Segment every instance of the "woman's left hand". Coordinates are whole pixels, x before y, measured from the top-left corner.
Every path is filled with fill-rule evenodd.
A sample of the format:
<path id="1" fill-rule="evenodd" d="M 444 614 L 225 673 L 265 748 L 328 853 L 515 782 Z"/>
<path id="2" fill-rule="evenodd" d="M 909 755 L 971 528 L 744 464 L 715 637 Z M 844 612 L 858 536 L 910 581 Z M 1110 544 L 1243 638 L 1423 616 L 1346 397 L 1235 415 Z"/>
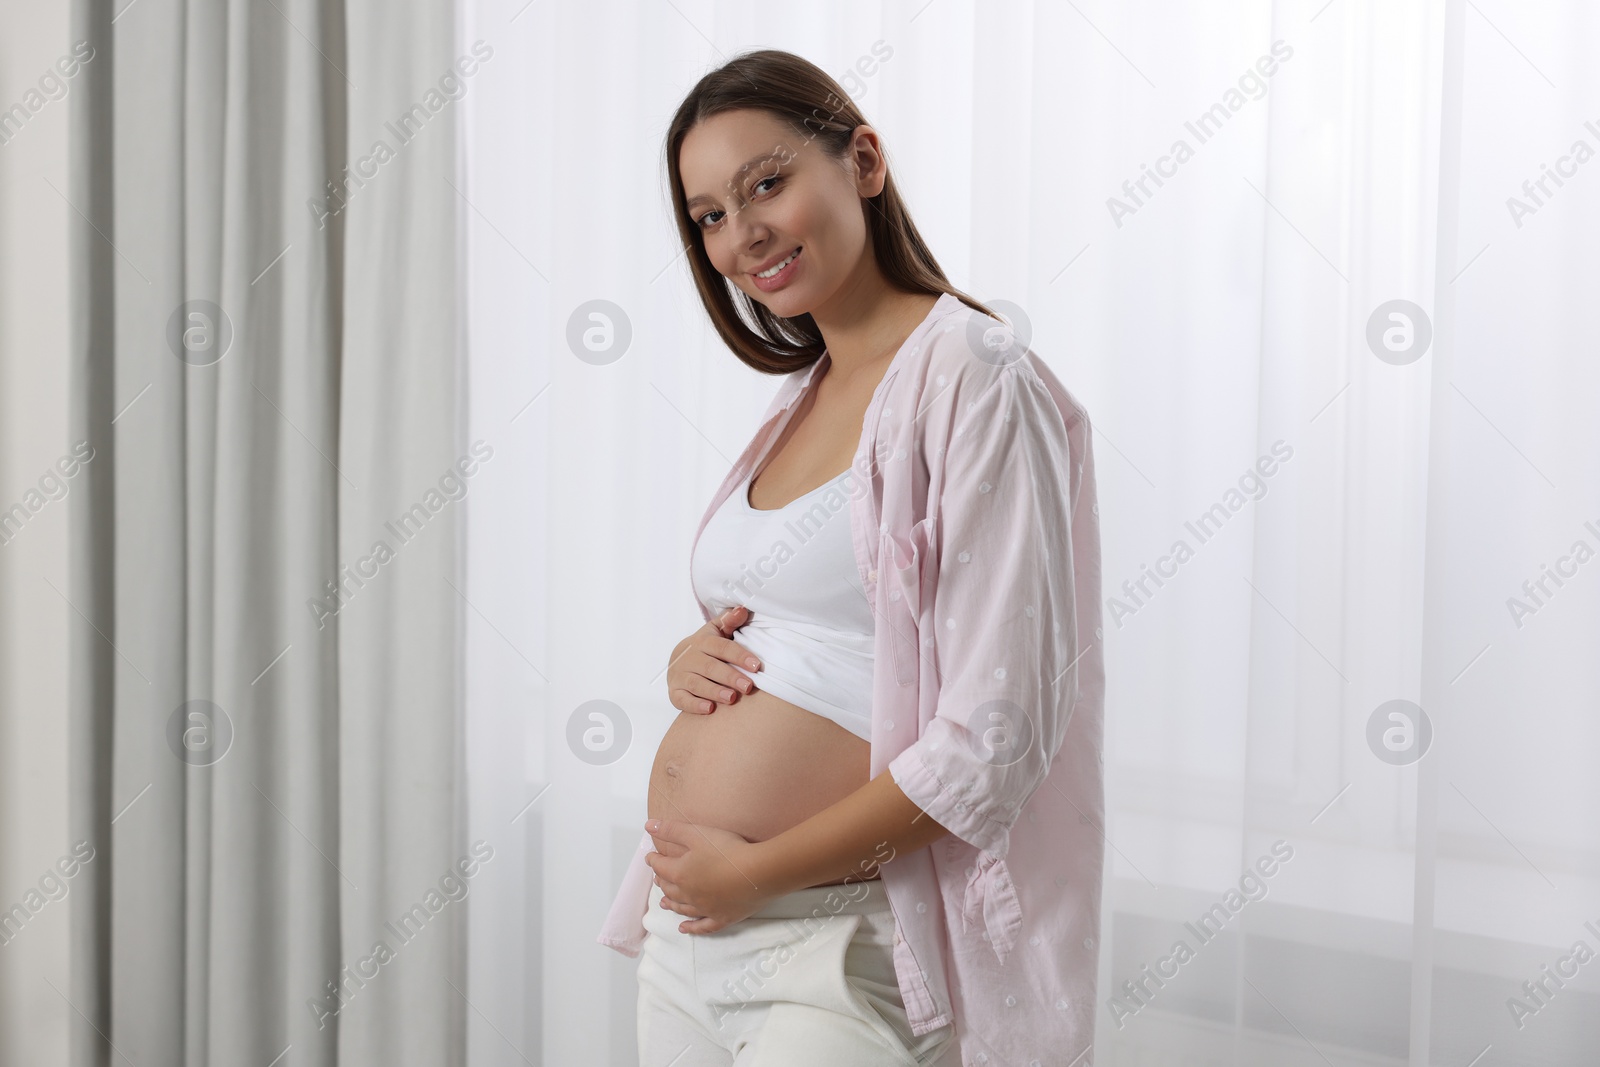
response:
<path id="1" fill-rule="evenodd" d="M 645 860 L 654 872 L 654 882 L 663 889 L 662 906 L 688 917 L 678 928 L 684 933 L 711 933 L 748 917 L 779 894 L 758 886 L 755 879 L 757 845 L 730 831 L 713 826 L 661 819 L 654 830 L 647 826 L 657 850 L 646 855 Z"/>

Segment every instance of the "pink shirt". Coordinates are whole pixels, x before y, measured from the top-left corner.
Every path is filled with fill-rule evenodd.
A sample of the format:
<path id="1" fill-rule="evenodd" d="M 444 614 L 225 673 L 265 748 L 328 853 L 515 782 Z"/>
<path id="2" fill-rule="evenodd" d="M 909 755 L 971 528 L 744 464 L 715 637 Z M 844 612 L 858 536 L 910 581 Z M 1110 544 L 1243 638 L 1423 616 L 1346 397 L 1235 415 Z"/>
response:
<path id="1" fill-rule="evenodd" d="M 1103 841 L 1102 726 L 1104 693 L 1098 518 L 1089 416 L 1034 352 L 1010 344 L 1010 329 L 945 293 L 894 356 L 871 400 L 854 464 L 871 488 L 850 502 L 854 553 L 876 618 L 870 775 L 887 769 L 903 792 L 951 834 L 880 867 L 896 922 L 895 967 L 912 1029 L 917 1035 L 954 1021 L 963 1064 L 1080 1066 L 1093 1042 Z M 597 941 L 632 957 L 641 951 L 651 872 L 643 858 L 654 846 L 644 833 Z M 694 538 L 784 427 L 791 410 L 830 359 L 826 352 L 815 364 L 786 377 L 755 436 L 712 499 Z"/>

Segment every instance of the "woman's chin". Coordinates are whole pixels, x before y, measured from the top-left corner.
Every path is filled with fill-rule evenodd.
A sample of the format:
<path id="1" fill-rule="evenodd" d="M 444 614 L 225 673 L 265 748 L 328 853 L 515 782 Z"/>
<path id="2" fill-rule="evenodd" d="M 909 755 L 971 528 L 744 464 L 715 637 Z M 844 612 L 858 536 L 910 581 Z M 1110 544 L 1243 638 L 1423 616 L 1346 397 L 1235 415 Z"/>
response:
<path id="1" fill-rule="evenodd" d="M 788 288 L 774 293 L 763 293 L 758 290 L 747 294 L 766 307 L 773 315 L 783 318 L 792 318 L 808 313 L 813 305 L 801 295 L 791 292 Z"/>

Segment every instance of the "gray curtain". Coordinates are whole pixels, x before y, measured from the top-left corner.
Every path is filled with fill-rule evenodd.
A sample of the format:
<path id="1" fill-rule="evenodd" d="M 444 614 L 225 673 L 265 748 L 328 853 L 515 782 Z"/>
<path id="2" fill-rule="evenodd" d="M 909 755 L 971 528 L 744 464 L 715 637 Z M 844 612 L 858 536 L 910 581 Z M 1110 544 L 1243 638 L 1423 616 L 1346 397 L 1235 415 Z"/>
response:
<path id="1" fill-rule="evenodd" d="M 343 0 L 75 0 L 72 38 L 93 44 L 72 99 L 72 437 L 94 447 L 71 513 L 70 821 L 73 839 L 92 842 L 72 911 L 71 1056 L 73 1065 L 453 1064 L 463 1062 L 465 903 L 451 889 L 480 866 L 462 832 L 458 524 L 447 475 L 462 457 L 457 316 L 456 114 L 427 94 L 459 56 L 452 5 Z M 382 139 L 392 152 L 361 177 L 356 165 Z"/>

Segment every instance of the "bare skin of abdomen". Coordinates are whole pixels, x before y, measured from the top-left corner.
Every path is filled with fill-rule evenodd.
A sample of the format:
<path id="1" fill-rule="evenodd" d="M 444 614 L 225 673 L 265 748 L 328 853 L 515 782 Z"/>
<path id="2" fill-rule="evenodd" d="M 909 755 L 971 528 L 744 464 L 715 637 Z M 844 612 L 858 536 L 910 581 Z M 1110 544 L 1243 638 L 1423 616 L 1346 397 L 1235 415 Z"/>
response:
<path id="1" fill-rule="evenodd" d="M 753 842 L 769 839 L 823 810 L 865 785 L 869 779 L 870 744 L 837 724 L 759 689 L 706 715 L 680 712 L 661 742 L 650 774 L 648 817 L 704 824 L 727 829 Z M 822 886 L 869 879 L 859 874 L 817 883 Z"/>

